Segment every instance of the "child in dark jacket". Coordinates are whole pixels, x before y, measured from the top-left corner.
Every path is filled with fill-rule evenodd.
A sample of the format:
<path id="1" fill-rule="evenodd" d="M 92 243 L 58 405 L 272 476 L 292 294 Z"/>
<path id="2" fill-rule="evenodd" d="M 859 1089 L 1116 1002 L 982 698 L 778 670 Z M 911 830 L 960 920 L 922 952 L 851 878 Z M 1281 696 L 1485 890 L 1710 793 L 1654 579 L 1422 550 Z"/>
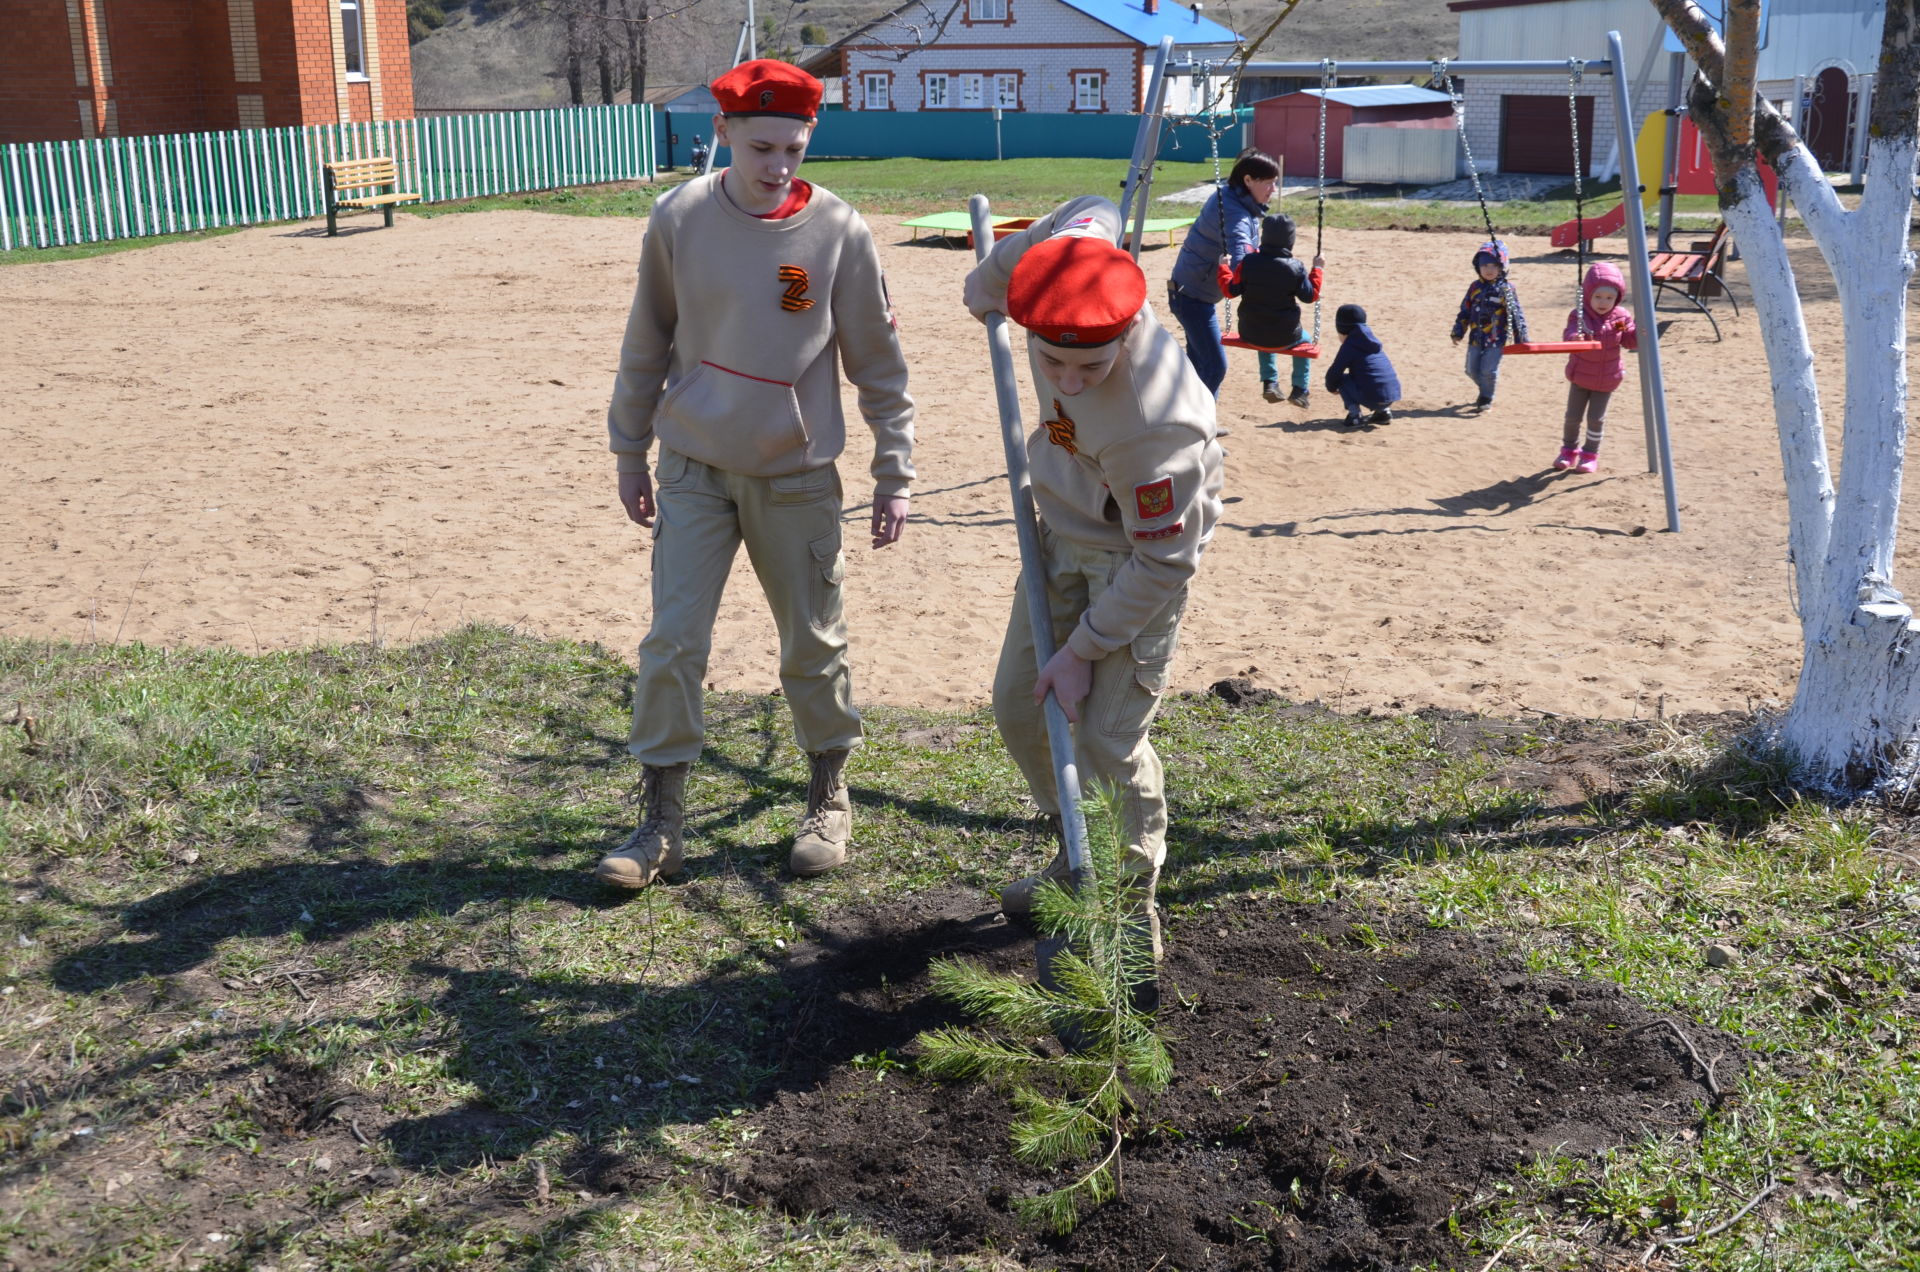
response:
<path id="1" fill-rule="evenodd" d="M 1402 393 L 1397 375 L 1380 342 L 1368 326 L 1366 311 L 1356 303 L 1339 306 L 1334 327 L 1344 337 L 1339 352 L 1327 372 L 1325 379 L 1327 390 L 1340 394 L 1347 408 L 1346 425 L 1356 426 L 1362 423 L 1361 410 L 1372 411 L 1363 422 L 1370 424 L 1388 424 L 1392 419 L 1390 407 Z"/>
<path id="2" fill-rule="evenodd" d="M 1623 350 L 1637 350 L 1637 329 L 1634 320 L 1621 303 L 1626 291 L 1622 272 L 1610 262 L 1599 262 L 1590 268 L 1583 282 L 1582 308 L 1570 312 L 1563 340 L 1599 340 L 1601 349 L 1570 353 L 1566 370 L 1570 390 L 1563 425 L 1563 446 L 1552 466 L 1558 470 L 1572 469 L 1580 474 L 1596 473 L 1610 397 L 1624 380 Z M 1577 446 L 1583 414 L 1586 420 L 1584 444 Z"/>
<path id="3" fill-rule="evenodd" d="M 1456 346 L 1464 337 L 1467 341 L 1465 371 L 1479 392 L 1473 408 L 1483 411 L 1493 403 L 1504 346 L 1526 329 L 1518 298 L 1507 278 L 1508 253 L 1504 244 L 1496 240 L 1481 244 L 1472 259 L 1478 277 L 1467 289 L 1450 335 Z"/>
<path id="4" fill-rule="evenodd" d="M 1263 217 L 1259 251 L 1248 254 L 1222 283 L 1227 296 L 1241 296 L 1237 329 L 1241 339 L 1264 348 L 1288 348 L 1304 342 L 1301 303 L 1318 301 L 1322 279 L 1323 258 L 1315 256 L 1310 269 L 1292 256 L 1296 235 L 1294 219 L 1281 213 Z M 1309 404 L 1310 363 L 1307 358 L 1293 357 L 1288 401 L 1303 408 Z M 1264 400 L 1279 403 L 1278 354 L 1262 351 L 1258 356 Z"/>

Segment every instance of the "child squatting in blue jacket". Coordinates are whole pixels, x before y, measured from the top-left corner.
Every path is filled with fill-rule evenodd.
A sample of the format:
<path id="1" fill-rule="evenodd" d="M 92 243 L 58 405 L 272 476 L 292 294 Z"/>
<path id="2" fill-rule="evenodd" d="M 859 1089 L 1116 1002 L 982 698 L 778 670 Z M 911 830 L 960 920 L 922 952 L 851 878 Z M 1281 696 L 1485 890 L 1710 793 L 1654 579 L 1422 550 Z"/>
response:
<path id="1" fill-rule="evenodd" d="M 1343 337 L 1339 351 L 1324 377 L 1328 391 L 1339 393 L 1347 409 L 1345 422 L 1348 426 L 1388 424 L 1392 419 L 1390 407 L 1401 396 L 1401 387 L 1396 373 L 1379 340 L 1367 325 L 1367 312 L 1358 304 L 1344 304 L 1336 311 L 1335 328 Z M 1362 421 L 1362 410 L 1372 412 Z"/>

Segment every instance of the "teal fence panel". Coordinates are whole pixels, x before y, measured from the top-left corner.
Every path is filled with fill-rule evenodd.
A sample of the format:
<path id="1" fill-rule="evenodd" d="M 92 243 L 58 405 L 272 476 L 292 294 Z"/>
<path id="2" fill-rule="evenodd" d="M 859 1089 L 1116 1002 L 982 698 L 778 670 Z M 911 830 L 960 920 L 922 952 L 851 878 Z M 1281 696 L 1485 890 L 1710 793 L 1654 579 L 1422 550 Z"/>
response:
<path id="1" fill-rule="evenodd" d="M 868 158 L 913 157 L 932 159 L 982 160 L 1029 157 L 1130 159 L 1139 115 L 1003 112 L 997 128 L 991 112 L 873 112 L 830 110 L 822 113 L 808 152 L 814 158 Z M 1211 150 L 1208 123 L 1221 130 L 1219 149 L 1228 162 L 1242 148 L 1243 124 L 1252 119 L 1251 108 L 1202 118 L 1170 116 L 1163 121 L 1158 158 L 1191 162 L 1209 160 Z M 689 139 L 685 134 L 674 158 L 679 159 L 688 148 Z"/>
<path id="2" fill-rule="evenodd" d="M 9 144 L 0 146 L 0 250 L 65 245 L 321 216 L 326 212 L 321 164 L 335 160 L 393 156 L 399 185 L 428 203 L 612 181 L 652 179 L 656 152 L 650 105 L 590 107 L 249 130 Z"/>

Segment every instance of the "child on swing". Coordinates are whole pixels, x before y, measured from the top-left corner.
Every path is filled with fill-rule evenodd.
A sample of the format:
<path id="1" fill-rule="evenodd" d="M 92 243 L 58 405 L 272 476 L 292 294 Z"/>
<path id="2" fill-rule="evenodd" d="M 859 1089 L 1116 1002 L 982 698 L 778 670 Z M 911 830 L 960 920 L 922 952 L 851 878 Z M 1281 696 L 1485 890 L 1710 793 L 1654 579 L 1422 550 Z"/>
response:
<path id="1" fill-rule="evenodd" d="M 1467 339 L 1465 371 L 1479 392 L 1472 408 L 1478 413 L 1493 405 L 1504 347 L 1525 324 L 1517 296 L 1507 278 L 1509 258 L 1506 246 L 1496 239 L 1480 245 L 1472 259 L 1477 276 L 1467 289 L 1450 335 L 1455 346 Z"/>
<path id="2" fill-rule="evenodd" d="M 1601 349 L 1570 353 L 1566 369 L 1569 391 L 1563 426 L 1563 445 L 1552 466 L 1556 470 L 1571 470 L 1581 474 L 1595 474 L 1611 396 L 1624 380 L 1623 350 L 1637 350 L 1637 329 L 1633 318 L 1620 304 L 1626 289 L 1621 271 L 1610 262 L 1598 262 L 1589 269 L 1583 281 L 1581 307 L 1570 312 L 1563 339 L 1599 341 Z M 1585 436 L 1582 442 L 1580 429 L 1584 414 Z"/>
<path id="3" fill-rule="evenodd" d="M 1232 269 L 1223 262 L 1219 268 L 1221 288 L 1226 295 L 1242 297 L 1238 313 L 1238 333 L 1241 339 L 1264 348 L 1257 356 L 1264 400 L 1275 404 L 1283 400 L 1278 385 L 1278 354 L 1265 350 L 1290 348 L 1304 342 L 1301 304 L 1318 301 L 1323 277 L 1323 257 L 1315 255 L 1309 269 L 1291 254 L 1297 237 L 1294 220 L 1283 213 L 1263 217 L 1260 246 Z M 1310 362 L 1306 357 L 1292 357 L 1289 402 L 1302 408 L 1309 403 Z"/>

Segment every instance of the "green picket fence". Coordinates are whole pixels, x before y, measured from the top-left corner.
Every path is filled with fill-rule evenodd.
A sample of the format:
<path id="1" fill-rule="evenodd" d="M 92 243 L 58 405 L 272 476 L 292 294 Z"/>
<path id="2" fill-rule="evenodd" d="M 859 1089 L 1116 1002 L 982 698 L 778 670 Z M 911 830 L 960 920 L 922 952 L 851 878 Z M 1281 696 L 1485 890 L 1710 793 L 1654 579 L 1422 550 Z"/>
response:
<path id="1" fill-rule="evenodd" d="M 325 215 L 322 163 L 343 159 L 393 156 L 402 188 L 432 202 L 652 177 L 655 167 L 651 106 L 643 105 L 521 111 L 347 124 L 0 145 L 0 250 L 85 243 Z"/>

